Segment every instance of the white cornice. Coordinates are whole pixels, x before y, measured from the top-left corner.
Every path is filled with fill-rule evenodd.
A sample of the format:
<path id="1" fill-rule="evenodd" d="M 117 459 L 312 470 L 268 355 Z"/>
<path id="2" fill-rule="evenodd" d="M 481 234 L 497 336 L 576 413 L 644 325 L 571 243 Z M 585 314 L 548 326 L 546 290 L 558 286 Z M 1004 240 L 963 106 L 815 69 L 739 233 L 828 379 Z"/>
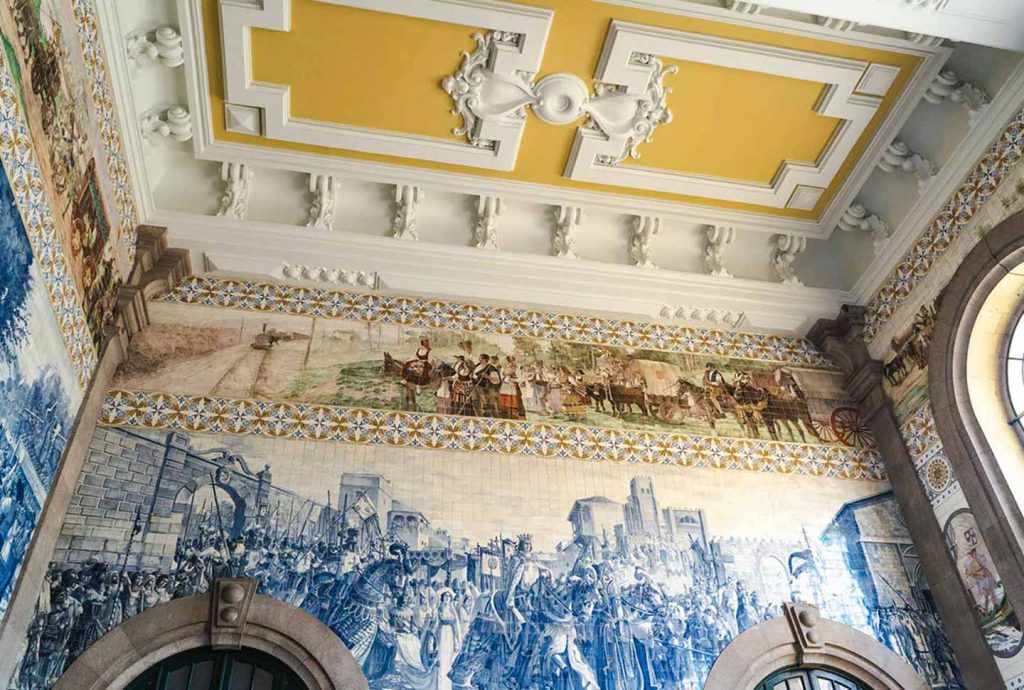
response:
<path id="1" fill-rule="evenodd" d="M 942 209 L 950 197 L 1005 128 L 1006 124 L 1020 109 L 1024 100 L 1024 61 L 1021 61 L 990 104 L 981 112 L 967 136 L 960 143 L 944 165 L 930 181 L 926 193 L 920 196 L 913 207 L 896 228 L 883 254 L 876 257 L 859 278 L 851 291 L 856 303 L 865 304 L 871 300 L 929 224 Z"/>
<path id="2" fill-rule="evenodd" d="M 714 208 L 710 206 L 646 198 L 627 193 L 598 192 L 413 167 L 395 163 L 382 163 L 356 160 L 332 155 L 308 154 L 262 146 L 213 141 L 212 120 L 202 21 L 194 0 L 177 0 L 181 30 L 187 57 L 184 71 L 195 124 L 194 150 L 196 158 L 220 162 L 226 160 L 244 162 L 256 167 L 318 173 L 390 184 L 408 184 L 472 195 L 498 196 L 504 199 L 577 206 L 626 214 L 648 213 L 697 224 L 727 224 L 742 230 L 800 235 L 812 238 L 827 238 L 833 231 L 837 221 L 871 173 L 884 148 L 894 138 L 947 57 L 950 49 L 939 46 L 923 46 L 904 40 L 859 33 L 838 35 L 811 24 L 797 32 L 793 28 L 798 22 L 727 13 L 713 17 L 771 29 L 781 21 L 795 33 L 907 53 L 924 59 L 867 147 L 818 221 L 782 217 L 767 213 Z M 692 3 L 680 3 L 676 12 L 696 16 L 706 16 L 714 9 Z M 661 0 L 643 3 L 621 2 L 666 11 Z M 358 0 L 339 0 L 339 4 L 352 4 Z"/>
<path id="3" fill-rule="evenodd" d="M 334 233 L 281 225 L 186 214 L 161 212 L 153 221 L 170 228 L 170 241 L 193 252 L 193 265 L 207 268 L 232 273 L 271 276 L 280 271 L 281 261 L 297 264 L 342 265 L 350 269 L 378 273 L 382 285 L 394 290 L 527 306 L 546 307 L 635 318 L 657 318 L 666 303 L 744 312 L 744 331 L 800 336 L 817 318 L 834 315 L 842 304 L 850 302 L 851 295 L 844 291 L 790 286 L 746 279 L 723 280 L 714 276 L 643 268 L 512 252 L 484 252 L 470 247 L 406 242 L 393 238 L 347 233 Z"/>

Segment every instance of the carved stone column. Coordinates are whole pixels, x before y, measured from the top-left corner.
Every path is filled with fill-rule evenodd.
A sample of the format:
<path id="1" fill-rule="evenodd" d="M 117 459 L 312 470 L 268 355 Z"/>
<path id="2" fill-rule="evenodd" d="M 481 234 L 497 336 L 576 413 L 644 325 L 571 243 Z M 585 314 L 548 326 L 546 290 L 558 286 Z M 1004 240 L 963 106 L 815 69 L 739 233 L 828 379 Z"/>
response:
<path id="1" fill-rule="evenodd" d="M 845 305 L 835 320 L 819 320 L 808 334 L 808 339 L 837 364 L 846 376 L 845 390 L 859 407 L 862 418 L 872 431 L 892 487 L 967 686 L 972 688 L 1001 689 L 1006 687 L 991 651 L 983 636 L 968 595 L 963 586 L 939 525 L 905 444 L 891 402 L 883 388 L 883 364 L 872 359 L 863 338 L 864 307 Z"/>

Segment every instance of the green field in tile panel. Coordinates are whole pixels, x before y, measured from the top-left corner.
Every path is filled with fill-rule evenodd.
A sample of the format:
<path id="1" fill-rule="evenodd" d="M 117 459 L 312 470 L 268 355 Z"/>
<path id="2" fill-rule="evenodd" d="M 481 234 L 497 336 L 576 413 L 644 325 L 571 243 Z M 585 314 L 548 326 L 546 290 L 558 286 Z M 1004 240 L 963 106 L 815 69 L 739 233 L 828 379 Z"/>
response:
<path id="1" fill-rule="evenodd" d="M 837 372 L 741 359 L 586 344 L 546 339 L 295 316 L 256 314 L 199 305 L 156 303 L 151 307 L 152 325 L 133 341 L 129 358 L 114 381 L 117 387 L 194 395 L 243 398 L 578 424 L 605 428 L 673 431 L 682 433 L 863 447 L 873 445 L 870 435 L 841 390 L 842 377 Z"/>

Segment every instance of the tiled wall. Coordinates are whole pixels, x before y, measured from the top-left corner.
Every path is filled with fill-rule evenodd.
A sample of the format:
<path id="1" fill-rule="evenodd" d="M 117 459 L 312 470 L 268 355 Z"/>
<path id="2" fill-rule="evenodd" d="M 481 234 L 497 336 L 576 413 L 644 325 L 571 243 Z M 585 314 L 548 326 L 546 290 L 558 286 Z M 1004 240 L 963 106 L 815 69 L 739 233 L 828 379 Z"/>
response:
<path id="1" fill-rule="evenodd" d="M 95 17 L 90 2 L 17 1 L 0 5 L 0 127 L 0 374 L 0 622 L 4 617 L 41 510 L 52 484 L 86 386 L 92 376 L 104 328 L 112 314 L 115 291 L 134 255 L 135 208 L 96 34 Z"/>

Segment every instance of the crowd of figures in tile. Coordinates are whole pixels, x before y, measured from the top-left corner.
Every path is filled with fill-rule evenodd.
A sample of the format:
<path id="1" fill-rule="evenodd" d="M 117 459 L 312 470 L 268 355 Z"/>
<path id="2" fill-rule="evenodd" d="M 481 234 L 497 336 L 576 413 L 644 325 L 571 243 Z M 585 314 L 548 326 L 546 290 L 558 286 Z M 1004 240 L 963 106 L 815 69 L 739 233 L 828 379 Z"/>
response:
<path id="1" fill-rule="evenodd" d="M 68 390 L 76 390 L 68 365 L 57 360 L 64 355 L 60 350 L 53 358 L 45 349 L 33 345 L 33 340 L 60 342 L 59 331 L 35 268 L 33 254 L 4 171 L 0 171 L 0 263 L 5 268 L 0 273 L 0 620 L 5 613 L 22 562 L 35 528 L 39 512 L 55 474 L 71 423 L 71 401 Z"/>
<path id="2" fill-rule="evenodd" d="M 634 476 L 623 489 L 625 503 L 594 495 L 574 502 L 564 540 L 551 552 L 535 551 L 531 534 L 498 534 L 482 545 L 430 527 L 429 519 L 414 507 L 390 498 L 389 479 L 377 474 L 342 474 L 339 497 L 328 504 L 270 502 L 272 476 L 268 469 L 254 474 L 242 463 L 243 471 L 260 482 L 256 500 L 247 508 L 233 504 L 229 470 L 218 471 L 204 498 L 195 493 L 183 515 L 173 557 L 168 568 L 139 568 L 139 542 L 149 529 L 141 510 L 110 558 L 52 564 L 47 575 L 17 678 L 19 689 L 48 688 L 93 642 L 126 619 L 162 602 L 207 592 L 216 576 L 248 577 L 259 581 L 259 591 L 309 611 L 323 621 L 352 651 L 375 690 L 454 688 L 500 689 L 701 688 L 717 656 L 739 633 L 780 614 L 784 601 L 816 602 L 827 616 L 867 632 L 907 659 L 933 688 L 961 688 L 955 661 L 927 593 L 891 583 L 907 573 L 888 570 L 891 559 L 852 551 L 861 540 L 849 531 L 859 504 L 848 504 L 823 535 L 792 543 L 710 538 L 703 511 L 660 505 L 652 478 Z M 897 516 L 891 494 L 861 500 L 865 508 Z M 769 559 L 778 567 L 774 580 L 767 572 Z"/>

